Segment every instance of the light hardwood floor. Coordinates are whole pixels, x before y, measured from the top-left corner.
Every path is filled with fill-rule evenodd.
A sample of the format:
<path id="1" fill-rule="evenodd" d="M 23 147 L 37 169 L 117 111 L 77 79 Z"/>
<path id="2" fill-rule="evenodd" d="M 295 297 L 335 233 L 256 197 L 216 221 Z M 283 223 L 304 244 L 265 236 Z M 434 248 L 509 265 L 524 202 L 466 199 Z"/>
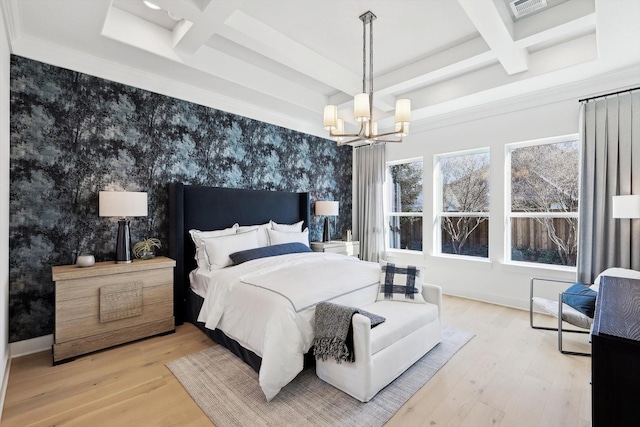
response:
<path id="1" fill-rule="evenodd" d="M 444 324 L 472 331 L 476 336 L 451 359 L 424 387 L 411 398 L 386 426 L 461 426 L 478 427 L 493 426 L 512 427 L 542 426 L 547 427 L 590 426 L 590 358 L 562 355 L 556 350 L 556 333 L 529 329 L 527 312 L 461 298 L 444 296 Z M 210 422 L 163 364 L 215 344 L 193 325 L 185 324 L 174 334 L 144 340 L 81 357 L 72 362 L 52 367 L 50 351 L 13 359 L 11 366 L 7 393 L 1 425 L 6 426 L 212 426 Z M 584 334 L 567 340 L 566 344 L 582 350 L 588 350 Z"/>

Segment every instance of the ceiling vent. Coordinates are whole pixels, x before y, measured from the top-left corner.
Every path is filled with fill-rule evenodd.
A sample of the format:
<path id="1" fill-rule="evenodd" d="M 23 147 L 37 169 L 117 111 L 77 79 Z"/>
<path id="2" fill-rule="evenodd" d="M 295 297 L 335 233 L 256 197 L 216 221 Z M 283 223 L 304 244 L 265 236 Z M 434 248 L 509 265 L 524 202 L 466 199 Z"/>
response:
<path id="1" fill-rule="evenodd" d="M 511 9 L 516 19 L 520 18 L 537 11 L 547 6 L 547 0 L 516 0 L 509 3 Z"/>

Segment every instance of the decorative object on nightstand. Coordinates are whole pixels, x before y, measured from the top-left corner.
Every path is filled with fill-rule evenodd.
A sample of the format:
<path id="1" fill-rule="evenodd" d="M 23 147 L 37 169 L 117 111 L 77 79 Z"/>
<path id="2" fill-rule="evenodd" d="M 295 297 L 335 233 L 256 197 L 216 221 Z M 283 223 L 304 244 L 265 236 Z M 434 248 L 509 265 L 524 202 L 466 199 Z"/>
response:
<path id="1" fill-rule="evenodd" d="M 107 191 L 99 191 L 99 216 L 104 217 L 118 217 L 118 230 L 116 244 L 116 263 L 131 263 L 131 242 L 129 226 L 129 220 L 125 217 L 143 216 L 147 216 L 148 212 L 147 207 L 147 192 Z"/>
<path id="2" fill-rule="evenodd" d="M 326 242 L 330 241 L 331 232 L 329 222 L 329 216 L 337 216 L 339 213 L 339 202 L 335 201 L 316 201 L 315 206 L 315 214 L 321 216 L 321 215 L 325 216 L 324 220 L 323 237 L 323 241 Z"/>
<path id="3" fill-rule="evenodd" d="M 159 239 L 155 238 L 148 238 L 143 240 L 136 243 L 133 247 L 133 253 L 136 258 L 145 259 L 151 259 L 155 257 L 155 252 L 154 248 L 161 248 L 161 243 Z"/>
<path id="4" fill-rule="evenodd" d="M 80 267 L 89 267 L 94 265 L 95 263 L 95 257 L 92 255 L 86 254 L 82 254 L 84 255 L 79 255 L 76 260 L 76 265 Z"/>
<path id="5" fill-rule="evenodd" d="M 343 241 L 333 240 L 335 241 L 321 242 L 311 242 L 311 249 L 315 252 L 329 252 L 352 256 L 359 257 L 359 241 Z"/>
<path id="6" fill-rule="evenodd" d="M 52 268 L 52 276 L 55 283 L 55 319 L 53 353 L 53 363 L 57 364 L 72 359 L 77 356 L 139 339 L 175 331 L 175 323 L 173 311 L 173 272 L 176 262 L 169 258 L 159 256 L 149 260 L 136 260 L 131 263 L 121 264 L 110 262 L 97 262 L 90 268 L 79 268 L 75 265 L 56 266 Z"/>

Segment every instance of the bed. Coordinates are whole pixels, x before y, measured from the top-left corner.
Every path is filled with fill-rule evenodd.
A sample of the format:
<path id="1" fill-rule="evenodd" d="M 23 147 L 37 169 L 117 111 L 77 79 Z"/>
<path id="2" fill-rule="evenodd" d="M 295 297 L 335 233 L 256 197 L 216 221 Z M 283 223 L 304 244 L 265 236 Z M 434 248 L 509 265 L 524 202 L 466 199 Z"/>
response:
<path id="1" fill-rule="evenodd" d="M 259 373 L 259 381 L 267 399 L 272 399 L 303 367 L 303 352 L 309 349 L 316 302 L 326 300 L 349 305 L 360 306 L 375 300 L 379 275 L 378 264 L 364 262 L 351 257 L 327 253 L 302 253 L 289 256 L 255 260 L 215 272 L 216 287 L 210 287 L 206 295 L 192 291 L 189 273 L 196 273 L 193 278 L 201 276 L 206 280 L 207 273 L 196 269 L 195 249 L 189 233 L 190 229 L 217 230 L 231 227 L 236 223 L 243 225 L 263 224 L 272 221 L 282 224 L 292 224 L 302 221 L 304 228 L 310 224 L 309 193 L 301 193 L 219 188 L 187 185 L 176 183 L 169 187 L 170 256 L 176 260 L 175 279 L 175 316 L 178 323 L 187 321 L 196 325 L 215 341 L 229 349 Z M 215 311 L 219 301 L 221 305 L 233 307 L 232 312 L 218 317 L 210 325 L 211 313 L 202 318 L 202 312 Z M 254 333 L 245 332 L 249 326 L 236 324 L 243 323 L 248 317 L 260 318 Z M 276 286 L 283 286 L 298 294 L 283 298 Z M 347 276 L 351 290 L 343 292 L 334 282 L 344 281 Z M 214 290 L 223 285 L 234 291 L 221 293 Z M 273 338 L 274 331 L 293 339 Z M 294 277 L 303 278 L 295 286 L 291 286 Z M 307 354 L 305 364 L 309 364 L 314 359 Z M 277 308 L 262 310 L 262 306 Z M 310 300 L 307 292 L 315 294 Z M 243 332 L 237 332 L 239 327 L 244 327 Z"/>

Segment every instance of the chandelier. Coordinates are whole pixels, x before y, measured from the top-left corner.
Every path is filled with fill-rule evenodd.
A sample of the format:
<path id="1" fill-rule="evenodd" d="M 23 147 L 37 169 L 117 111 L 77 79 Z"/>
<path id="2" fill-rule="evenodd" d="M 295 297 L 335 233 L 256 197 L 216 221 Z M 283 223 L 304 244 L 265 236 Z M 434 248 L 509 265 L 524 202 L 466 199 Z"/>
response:
<path id="1" fill-rule="evenodd" d="M 410 99 L 400 99 L 396 100 L 395 117 L 395 128 L 392 132 L 378 133 L 378 125 L 373 119 L 373 22 L 377 17 L 369 11 L 358 17 L 363 23 L 363 92 L 354 96 L 354 120 L 360 124 L 359 133 L 345 133 L 344 126 L 344 120 L 338 117 L 338 110 L 336 105 L 328 105 L 324 106 L 323 125 L 324 129 L 329 131 L 329 136 L 337 141 L 338 146 L 347 145 L 359 146 L 361 145 L 392 142 L 402 142 L 402 138 L 408 134 L 411 111 Z M 368 55 L 369 74 L 367 79 L 367 57 Z M 367 44 L 367 25 L 369 25 L 369 35 Z"/>

